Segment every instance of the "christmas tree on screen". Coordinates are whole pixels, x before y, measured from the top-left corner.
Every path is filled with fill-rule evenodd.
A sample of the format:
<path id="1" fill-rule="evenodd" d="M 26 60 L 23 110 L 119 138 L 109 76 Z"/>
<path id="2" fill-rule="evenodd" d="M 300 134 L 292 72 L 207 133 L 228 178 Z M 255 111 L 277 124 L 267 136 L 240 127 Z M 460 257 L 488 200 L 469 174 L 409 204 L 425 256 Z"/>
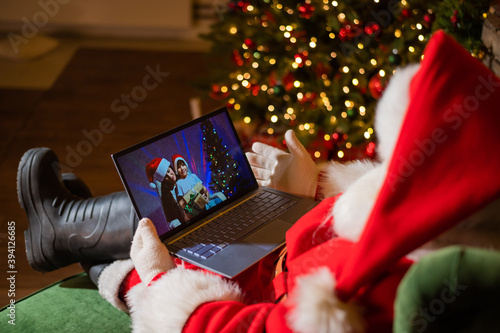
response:
<path id="1" fill-rule="evenodd" d="M 239 174 L 239 164 L 230 153 L 230 151 L 219 136 L 212 123 L 209 118 L 201 123 L 201 128 L 203 135 L 203 148 L 207 155 L 206 160 L 209 166 L 211 173 L 211 179 L 209 186 L 213 193 L 222 192 L 227 198 L 233 195 L 240 185 L 237 178 Z"/>
<path id="2" fill-rule="evenodd" d="M 400 66 L 419 61 L 430 35 L 437 29 L 444 29 L 467 47 L 476 56 L 481 56 L 480 30 L 489 2 L 482 0 L 477 1 L 347 0 L 262 0 L 258 1 L 230 1 L 227 8 L 219 13 L 220 18 L 204 37 L 212 42 L 212 54 L 215 58 L 208 88 L 211 98 L 225 101 L 234 119 L 243 121 L 260 129 L 259 141 L 269 135 L 269 142 L 280 142 L 284 132 L 291 127 L 314 157 L 321 159 L 348 159 L 375 155 L 375 137 L 373 122 L 375 106 L 389 79 Z"/>

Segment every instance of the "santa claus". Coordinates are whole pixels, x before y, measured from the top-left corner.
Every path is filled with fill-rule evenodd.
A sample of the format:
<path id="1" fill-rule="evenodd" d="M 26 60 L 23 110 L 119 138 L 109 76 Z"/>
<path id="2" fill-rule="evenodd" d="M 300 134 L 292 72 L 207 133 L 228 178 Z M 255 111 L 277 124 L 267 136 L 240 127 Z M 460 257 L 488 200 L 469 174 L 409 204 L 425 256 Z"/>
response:
<path id="1" fill-rule="evenodd" d="M 132 217 L 130 203 L 116 201 L 120 194 L 96 198 L 81 198 L 83 183 L 69 191 L 52 165 L 58 160 L 55 154 L 46 148 L 27 151 L 20 164 L 18 178 L 19 198 L 29 217 L 29 229 L 25 232 L 28 258 L 33 268 L 43 271 L 53 270 L 73 262 L 106 262 L 101 265 L 86 265 L 102 296 L 120 309 L 130 313 L 134 332 L 386 332 L 392 331 L 394 301 L 397 287 L 411 265 L 428 253 L 451 244 L 496 248 L 500 248 L 500 231 L 492 216 L 499 215 L 495 203 L 500 193 L 500 158 L 493 152 L 500 141 L 497 128 L 500 123 L 500 80 L 443 32 L 438 32 L 429 40 L 422 62 L 397 70 L 377 106 L 375 128 L 378 138 L 378 161 L 357 161 L 346 164 L 334 162 L 318 167 L 290 130 L 285 137 L 289 153 L 258 143 L 254 144 L 248 157 L 255 175 L 261 184 L 301 195 L 321 199 L 321 203 L 299 220 L 287 234 L 285 247 L 234 279 L 230 280 L 173 259 L 158 238 L 151 220 L 143 219 L 138 224 L 129 254 L 113 244 L 130 244 L 137 220 Z M 64 218 L 76 219 L 79 223 L 65 224 Z M 88 215 L 89 207 L 99 208 L 93 216 Z"/>

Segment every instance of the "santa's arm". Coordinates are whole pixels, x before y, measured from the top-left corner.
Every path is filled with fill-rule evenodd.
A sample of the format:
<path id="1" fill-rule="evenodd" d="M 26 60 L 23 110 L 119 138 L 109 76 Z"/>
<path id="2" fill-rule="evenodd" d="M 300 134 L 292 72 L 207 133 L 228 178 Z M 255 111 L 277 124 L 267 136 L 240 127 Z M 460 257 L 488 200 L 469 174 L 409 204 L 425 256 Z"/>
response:
<path id="1" fill-rule="evenodd" d="M 134 332 L 237 332 L 242 331 L 247 332 L 251 326 L 254 332 L 263 332 L 266 320 L 275 306 L 273 303 L 261 303 L 253 305 L 247 305 L 241 302 L 242 294 L 238 286 L 233 282 L 213 274 L 197 270 L 186 269 L 179 267 L 168 272 L 149 284 L 141 283 L 132 288 L 128 293 L 126 297 L 130 312 Z"/>
<path id="2" fill-rule="evenodd" d="M 101 274 L 99 284 L 100 293 L 115 306 L 130 313 L 134 332 L 203 332 L 239 331 L 243 327 L 264 327 L 267 316 L 274 307 L 273 303 L 264 303 L 248 306 L 242 302 L 242 292 L 236 283 L 215 274 L 202 270 L 177 267 L 167 250 L 158 237 L 153 223 L 149 219 L 145 218 L 140 221 L 133 240 L 131 251 L 131 260 L 115 262 Z M 115 288 L 109 288 L 104 285 L 111 280 L 119 283 L 109 283 Z M 116 296 L 121 289 L 122 298 Z M 125 298 L 125 303 L 119 300 Z"/>
<path id="3" fill-rule="evenodd" d="M 316 165 L 309 154 L 296 137 L 293 131 L 289 129 L 284 136 L 289 152 L 285 152 L 265 144 L 258 142 L 252 146 L 252 152 L 248 152 L 247 156 L 252 168 L 252 170 L 260 185 L 267 186 L 280 190 L 302 196 L 319 199 L 335 196 L 343 191 L 352 183 L 368 171 L 374 168 L 378 164 L 368 160 L 360 160 L 347 163 L 332 162 Z"/>

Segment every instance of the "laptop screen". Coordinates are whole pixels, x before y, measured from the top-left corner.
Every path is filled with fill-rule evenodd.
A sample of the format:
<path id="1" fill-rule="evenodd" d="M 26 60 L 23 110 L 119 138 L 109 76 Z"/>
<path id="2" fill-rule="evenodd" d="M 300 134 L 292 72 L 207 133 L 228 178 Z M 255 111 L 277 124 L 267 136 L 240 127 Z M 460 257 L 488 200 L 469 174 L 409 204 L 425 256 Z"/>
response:
<path id="1" fill-rule="evenodd" d="M 219 208 L 258 187 L 227 110 L 223 108 L 177 128 L 159 135 L 112 155 L 114 162 L 139 218 L 147 217 L 152 220 L 161 238 L 167 237 L 201 219 Z"/>

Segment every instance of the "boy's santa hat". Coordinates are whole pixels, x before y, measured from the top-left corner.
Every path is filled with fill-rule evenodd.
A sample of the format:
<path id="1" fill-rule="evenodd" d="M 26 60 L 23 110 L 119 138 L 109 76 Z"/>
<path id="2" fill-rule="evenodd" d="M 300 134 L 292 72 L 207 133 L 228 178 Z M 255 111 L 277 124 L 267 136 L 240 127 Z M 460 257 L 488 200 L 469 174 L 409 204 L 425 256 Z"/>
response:
<path id="1" fill-rule="evenodd" d="M 439 30 L 429 40 L 419 69 L 413 77 L 409 86 L 409 102 L 398 139 L 388 165 L 385 179 L 360 237 L 346 256 L 342 264 L 333 269 L 335 300 L 328 303 L 335 304 L 339 300 L 346 301 L 359 294 L 364 288 L 374 284 L 381 275 L 395 265 L 403 257 L 485 207 L 500 196 L 500 156 L 495 152 L 500 143 L 498 128 L 500 121 L 500 80 L 454 40 Z"/>
<path id="2" fill-rule="evenodd" d="M 188 169 L 189 169 L 188 165 L 184 158 L 180 154 L 176 154 L 172 156 L 172 159 L 175 170 L 177 172 L 178 167 L 178 163 L 179 161 L 183 161 Z"/>
<path id="3" fill-rule="evenodd" d="M 169 161 L 163 158 L 155 158 L 146 165 L 145 170 L 149 181 L 152 188 L 159 188 L 159 187 L 166 176 L 168 169 L 171 165 Z"/>

